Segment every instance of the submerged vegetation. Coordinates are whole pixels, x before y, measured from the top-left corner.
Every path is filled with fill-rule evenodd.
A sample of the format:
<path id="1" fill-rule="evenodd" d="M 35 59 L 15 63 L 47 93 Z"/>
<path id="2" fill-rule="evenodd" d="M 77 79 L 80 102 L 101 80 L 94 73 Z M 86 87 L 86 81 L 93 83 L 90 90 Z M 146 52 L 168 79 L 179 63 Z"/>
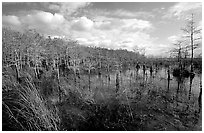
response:
<path id="1" fill-rule="evenodd" d="M 2 124 L 3 130 L 35 130 L 44 131 L 48 130 L 52 131 L 65 130 L 103 130 L 108 131 L 129 130 L 201 130 L 201 97 L 202 89 L 200 76 L 202 63 L 202 58 L 195 58 L 193 61 L 188 58 L 184 59 L 188 68 L 193 62 L 194 66 L 194 71 L 200 83 L 196 87 L 200 89 L 199 95 L 194 94 L 190 88 L 189 92 L 184 80 L 189 80 L 187 79 L 173 81 L 173 70 L 177 64 L 177 58 L 150 59 L 136 52 L 132 52 L 125 50 L 111 50 L 103 48 L 93 47 L 87 47 L 78 45 L 76 41 L 68 40 L 46 38 L 32 30 L 22 33 L 3 28 L 2 37 Z M 158 72 L 164 72 L 163 77 Z M 192 79 L 190 85 L 192 86 Z"/>

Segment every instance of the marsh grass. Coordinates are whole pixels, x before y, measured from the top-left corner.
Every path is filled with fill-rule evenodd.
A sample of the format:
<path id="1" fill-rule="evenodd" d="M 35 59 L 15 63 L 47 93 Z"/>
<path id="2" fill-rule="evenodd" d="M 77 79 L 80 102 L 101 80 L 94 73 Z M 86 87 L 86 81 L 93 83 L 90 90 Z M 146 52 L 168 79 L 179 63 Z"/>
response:
<path id="1" fill-rule="evenodd" d="M 15 80 L 12 77 L 12 73 L 8 73 L 4 75 L 3 76 L 3 85 L 2 100 L 3 130 L 21 130 L 32 131 L 55 130 L 59 130 L 58 125 L 60 121 L 58 114 L 58 109 L 54 106 L 48 108 L 45 101 L 40 93 L 40 92 L 32 81 L 31 82 L 29 78 L 24 77 L 23 80 L 24 84 L 20 84 Z"/>
<path id="2" fill-rule="evenodd" d="M 66 130 L 70 131 L 74 130 L 85 131 L 132 131 L 147 130 L 151 131 L 156 130 L 169 130 L 167 131 L 176 130 L 196 130 L 195 127 L 199 117 L 195 112 L 194 108 L 198 106 L 195 103 L 196 98 L 192 98 L 188 103 L 189 107 L 187 111 L 185 99 L 180 100 L 180 102 L 175 98 L 176 94 L 167 91 L 167 90 L 163 84 L 157 84 L 157 80 L 150 80 L 144 81 L 143 77 L 139 75 L 133 78 L 130 87 L 129 77 L 131 77 L 127 74 L 123 77 L 123 81 L 117 93 L 116 94 L 115 76 L 111 75 L 111 83 L 107 84 L 105 76 L 99 80 L 97 77 L 92 76 L 91 81 L 91 91 L 88 87 L 88 80 L 87 75 L 82 75 L 80 79 L 77 79 L 77 84 L 81 84 L 74 86 L 72 78 L 60 76 L 60 84 L 58 84 L 53 76 L 52 72 L 49 71 L 44 74 L 38 85 L 35 84 L 35 79 L 33 79 L 31 74 L 27 73 L 23 73 L 24 77 L 24 82 L 20 84 L 15 80 L 15 76 L 8 71 L 4 71 L 3 80 L 3 130 Z M 57 86 L 60 85 L 62 96 L 62 101 L 59 101 Z M 172 87 L 172 91 L 177 89 Z M 104 83 L 102 87 L 100 82 Z"/>

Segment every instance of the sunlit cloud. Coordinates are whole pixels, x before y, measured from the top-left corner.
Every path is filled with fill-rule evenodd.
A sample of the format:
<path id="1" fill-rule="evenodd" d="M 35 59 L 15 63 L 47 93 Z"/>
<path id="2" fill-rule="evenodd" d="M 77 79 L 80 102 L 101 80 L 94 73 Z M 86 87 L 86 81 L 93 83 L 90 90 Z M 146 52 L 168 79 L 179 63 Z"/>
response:
<path id="1" fill-rule="evenodd" d="M 161 23 L 161 21 L 164 21 L 162 18 L 170 18 L 174 17 L 174 21 L 179 21 L 180 17 L 190 11 L 200 11 L 201 6 L 200 3 L 178 3 L 173 6 L 161 6 L 156 8 L 152 8 L 152 12 L 149 10 L 131 10 L 119 8 L 112 9 L 100 8 L 92 8 L 93 3 L 81 2 L 83 3 L 75 2 L 59 3 L 48 2 L 46 3 L 26 3 L 27 8 L 32 6 L 31 10 L 20 10 L 13 14 L 10 12 L 8 13 L 13 15 L 8 15 L 3 14 L 2 19 L 2 26 L 10 27 L 16 30 L 34 29 L 38 32 L 47 36 L 63 38 L 70 38 L 77 40 L 79 44 L 87 46 L 94 46 L 107 48 L 112 49 L 126 49 L 131 51 L 137 47 L 145 49 L 146 55 L 156 55 L 163 54 L 167 55 L 165 51 L 170 48 L 172 43 L 179 39 L 178 34 L 171 29 L 169 22 L 165 21 L 165 23 Z M 202 25 L 202 19 L 198 21 L 197 23 L 200 29 Z M 164 38 L 160 38 L 162 33 L 168 33 Z M 167 12 L 165 16 L 162 16 L 162 12 Z M 161 41 L 162 39 L 166 41 L 166 43 Z M 163 31 L 161 34 L 157 32 Z M 162 28 L 159 27 L 162 25 Z"/>
<path id="2" fill-rule="evenodd" d="M 10 25 L 17 26 L 21 25 L 21 22 L 20 22 L 18 17 L 17 16 L 9 15 L 7 16 L 2 16 L 2 21 L 3 25 Z"/>
<path id="3" fill-rule="evenodd" d="M 69 22 L 65 20 L 65 18 L 61 15 L 56 13 L 54 14 L 47 12 L 41 11 L 39 11 L 32 14 L 28 14 L 24 16 L 19 17 L 15 16 L 2 16 L 3 26 L 12 27 L 14 27 L 15 30 L 17 27 L 21 27 L 21 30 L 26 29 L 34 29 L 39 32 L 46 35 L 56 35 L 60 36 L 66 35 L 66 29 L 69 28 Z"/>
<path id="4" fill-rule="evenodd" d="M 49 3 L 48 8 L 52 10 L 57 11 L 59 13 L 64 15 L 64 17 L 68 17 L 72 14 L 77 12 L 80 8 L 83 8 L 91 4 L 88 2 L 56 2 L 54 3 Z"/>
<path id="5" fill-rule="evenodd" d="M 182 3 L 178 3 L 173 6 L 170 8 L 169 9 L 167 13 L 162 17 L 165 18 L 172 18 L 176 17 L 178 19 L 185 18 L 187 14 L 188 15 L 192 13 L 201 13 L 202 11 L 202 3 L 200 2 L 187 2 L 189 3 L 185 2 L 180 2 Z"/>
<path id="6" fill-rule="evenodd" d="M 82 31 L 86 31 L 90 30 L 93 26 L 94 22 L 93 24 L 93 21 L 85 17 L 81 17 L 81 18 L 76 19 L 72 21 L 72 25 L 71 26 L 73 30 Z"/>

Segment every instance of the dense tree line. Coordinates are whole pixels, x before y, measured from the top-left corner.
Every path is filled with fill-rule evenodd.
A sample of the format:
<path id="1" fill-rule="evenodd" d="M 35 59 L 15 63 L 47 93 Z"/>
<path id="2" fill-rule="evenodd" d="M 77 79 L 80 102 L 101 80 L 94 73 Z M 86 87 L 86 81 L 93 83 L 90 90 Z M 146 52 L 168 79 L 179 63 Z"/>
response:
<path id="1" fill-rule="evenodd" d="M 7 28 L 3 28 L 2 36 L 3 66 L 10 66 L 15 67 L 18 76 L 19 71 L 30 67 L 34 68 L 37 77 L 41 71 L 54 69 L 55 70 L 59 70 L 58 74 L 59 73 L 63 72 L 67 69 L 71 69 L 77 72 L 80 68 L 80 70 L 89 71 L 91 65 L 94 69 L 92 70 L 109 71 L 114 70 L 119 63 L 123 68 L 127 68 L 133 66 L 138 62 L 144 62 L 146 58 L 138 53 L 132 52 L 125 50 L 119 49 L 121 50 L 110 50 L 105 48 L 93 47 L 87 47 L 80 45 L 74 40 L 65 40 L 57 38 L 51 39 L 50 37 L 46 38 L 41 35 L 34 30 L 29 30 L 24 33 L 17 32 Z"/>

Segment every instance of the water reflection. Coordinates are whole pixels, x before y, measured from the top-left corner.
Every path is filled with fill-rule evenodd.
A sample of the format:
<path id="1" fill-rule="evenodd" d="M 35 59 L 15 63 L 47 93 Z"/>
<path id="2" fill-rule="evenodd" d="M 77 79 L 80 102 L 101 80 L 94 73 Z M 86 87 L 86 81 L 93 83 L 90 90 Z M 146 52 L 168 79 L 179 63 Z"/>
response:
<path id="1" fill-rule="evenodd" d="M 169 92 L 170 86 L 170 78 L 171 80 L 170 75 L 170 69 L 168 69 L 167 74 L 168 72 L 167 81 L 168 81 L 167 85 L 168 83 L 167 88 L 167 92 Z"/>
<path id="2" fill-rule="evenodd" d="M 109 85 L 113 83 L 115 84 L 116 83 L 116 79 L 117 77 L 117 81 L 121 87 L 124 86 L 132 87 L 131 86 L 134 81 L 136 81 L 145 85 L 146 83 L 150 83 L 154 82 L 155 83 L 163 89 L 166 89 L 167 92 L 174 93 L 181 92 L 181 95 L 186 95 L 186 97 L 188 92 L 190 98 L 192 94 L 193 95 L 197 97 L 198 97 L 200 92 L 200 80 L 201 74 L 196 74 L 194 78 L 179 78 L 173 77 L 173 76 L 169 68 L 157 68 L 157 70 L 150 72 L 150 69 L 145 69 L 144 71 L 143 67 L 139 69 L 129 69 L 125 71 L 122 71 L 105 74 L 102 74 L 103 76 L 105 81 L 107 81 L 107 86 L 111 86 Z M 106 76 L 103 75 L 108 75 Z M 92 77 L 93 78 L 96 76 Z"/>
<path id="3" fill-rule="evenodd" d="M 129 89 L 134 92 L 139 90 L 138 89 L 138 88 L 143 89 L 141 88 L 146 88 L 146 86 L 151 89 L 159 89 L 164 91 L 162 92 L 166 92 L 166 97 L 168 101 L 172 99 L 171 103 L 177 107 L 181 109 L 189 110 L 188 109 L 190 105 L 189 103 L 193 100 L 194 104 L 192 107 L 195 106 L 199 113 L 200 112 L 202 103 L 201 104 L 202 93 L 201 74 L 197 74 L 192 78 L 191 76 L 187 78 L 179 77 L 174 77 L 171 72 L 170 68 L 161 68 L 156 70 L 158 71 L 152 71 L 152 73 L 149 71 L 152 69 L 145 69 L 145 70 L 142 68 L 138 69 L 129 69 L 125 71 L 118 71 L 110 73 L 102 73 L 101 79 L 103 83 L 107 83 L 102 86 L 110 88 L 114 86 L 115 92 L 119 94 L 121 92 L 125 92 Z M 97 81 L 92 80 L 92 83 L 93 81 L 96 87 L 97 85 Z M 100 77 L 94 76 L 93 75 L 92 79 L 96 79 Z M 167 101 L 166 108 L 170 106 Z M 144 91 L 144 94 L 148 94 L 148 91 Z"/>
<path id="4" fill-rule="evenodd" d="M 202 100 L 202 76 L 200 76 L 200 91 L 198 99 L 199 111 L 198 112 L 200 113 L 202 109 L 202 102 L 201 104 Z"/>
<path id="5" fill-rule="evenodd" d="M 191 91 L 192 87 L 193 78 L 194 77 L 190 76 L 190 84 L 189 95 L 188 99 L 190 100 L 191 95 Z"/>

